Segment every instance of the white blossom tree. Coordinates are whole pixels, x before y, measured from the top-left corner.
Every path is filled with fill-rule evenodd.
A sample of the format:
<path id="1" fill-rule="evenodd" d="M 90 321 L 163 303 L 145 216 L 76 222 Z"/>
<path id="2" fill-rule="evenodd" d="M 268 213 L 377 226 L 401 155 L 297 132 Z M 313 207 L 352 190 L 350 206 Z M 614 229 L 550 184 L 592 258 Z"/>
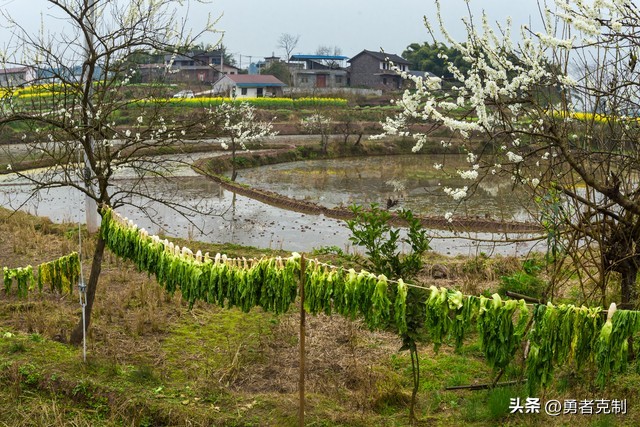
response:
<path id="1" fill-rule="evenodd" d="M 238 149 L 247 150 L 247 144 L 255 142 L 259 142 L 267 138 L 271 138 L 278 133 L 273 131 L 272 123 L 259 120 L 256 114 L 256 108 L 245 102 L 238 102 L 234 100 L 231 102 L 224 102 L 220 105 L 212 110 L 212 115 L 215 122 L 221 124 L 220 134 L 227 139 L 228 143 L 223 141 L 221 145 L 225 150 L 230 148 L 232 156 L 232 182 L 237 178 L 237 172 L 236 168 L 237 164 L 236 155 Z"/>
<path id="2" fill-rule="evenodd" d="M 309 134 L 320 135 L 321 148 L 322 152 L 326 154 L 328 150 L 329 139 L 331 131 L 331 120 L 327 117 L 319 113 L 315 113 L 310 116 L 301 119 L 300 123 L 304 131 Z"/>
<path id="3" fill-rule="evenodd" d="M 209 119 L 206 108 L 183 110 L 174 106 L 170 99 L 162 98 L 156 86 L 144 87 L 142 98 L 134 99 L 127 94 L 129 80 L 136 70 L 130 69 L 130 56 L 142 50 L 171 54 L 175 52 L 175 47 L 193 44 L 203 35 L 214 32 L 214 22 L 210 21 L 202 31 L 194 34 L 188 32 L 179 18 L 180 8 L 185 7 L 187 2 L 176 0 L 132 0 L 127 2 L 106 0 L 49 0 L 47 13 L 61 23 L 60 31 L 53 33 L 43 30 L 35 35 L 10 16 L 3 14 L 2 25 L 12 31 L 11 43 L 0 57 L 2 67 L 28 67 L 34 71 L 34 78 L 29 87 L 16 85 L 0 92 L 0 130 L 9 132 L 18 128 L 24 132 L 22 141 L 28 151 L 26 156 L 49 166 L 36 173 L 19 173 L 30 181 L 33 195 L 44 189 L 59 187 L 73 187 L 98 206 L 108 205 L 114 208 L 129 204 L 145 211 L 151 200 L 162 203 L 187 216 L 199 207 L 175 203 L 166 193 L 159 194 L 147 185 L 149 176 L 167 180 L 173 161 L 165 157 L 150 157 L 149 152 L 180 145 L 186 137 L 200 135 Z M 87 328 L 89 323 L 100 274 L 105 243 L 98 234 L 87 287 Z M 81 320 L 70 336 L 73 343 L 81 343 L 83 329 Z M 128 169 L 132 178 L 125 181 L 114 181 L 116 171 Z"/>
<path id="4" fill-rule="evenodd" d="M 493 25 L 486 16 L 465 16 L 467 39 L 462 41 L 454 40 L 443 23 L 438 0 L 436 22 L 426 21 L 426 25 L 435 42 L 438 37 L 462 53 L 470 71 L 463 72 L 448 60 L 448 68 L 454 78 L 446 92 L 433 92 L 421 78 L 402 74 L 416 84 L 416 90 L 407 90 L 398 102 L 403 111 L 383 124 L 386 134 L 414 135 L 416 152 L 427 142 L 429 132 L 412 132 L 412 123 L 429 124 L 421 129 L 447 128 L 452 134 L 451 141 L 468 154 L 469 168 L 454 172 L 470 181 L 465 188 L 443 188 L 453 199 L 464 199 L 483 178 L 492 174 L 509 175 L 520 191 L 527 191 L 542 204 L 538 216 L 546 230 L 551 253 L 556 263 L 568 256 L 573 262 L 574 271 L 583 281 L 584 299 L 595 297 L 605 303 L 607 284 L 614 277 L 621 285 L 613 297 L 629 308 L 637 305 L 636 279 L 640 263 L 640 164 L 639 137 L 640 67 L 636 67 L 640 43 L 640 10 L 631 0 L 556 0 L 552 6 L 540 2 L 541 17 L 539 29 L 522 24 L 516 35 L 511 21 Z M 472 137 L 481 137 L 485 144 L 472 144 Z"/>

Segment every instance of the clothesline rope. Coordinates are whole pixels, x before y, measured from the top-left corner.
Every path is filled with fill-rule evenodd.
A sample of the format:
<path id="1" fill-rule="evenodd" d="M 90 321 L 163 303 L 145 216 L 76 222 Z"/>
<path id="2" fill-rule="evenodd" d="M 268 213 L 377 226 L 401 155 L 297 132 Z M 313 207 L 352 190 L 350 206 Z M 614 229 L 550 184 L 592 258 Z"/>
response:
<path id="1" fill-rule="evenodd" d="M 232 265 L 241 266 L 239 263 L 257 263 L 266 260 L 284 260 L 289 257 L 270 257 L 252 258 L 238 257 L 230 258 L 223 254 L 216 254 L 215 259 L 229 263 Z M 385 278 L 387 282 L 396 285 L 401 283 L 409 287 L 429 291 L 434 290 L 435 286 L 426 287 L 402 280 L 397 280 Z M 140 232 L 148 234 L 144 229 L 138 228 L 136 224 L 114 211 L 112 211 L 116 219 L 123 225 L 136 229 Z M 195 255 L 189 248 L 182 247 L 182 256 L 188 255 L 198 262 L 211 258 L 208 252 L 198 258 L 199 250 Z M 332 269 L 337 270 L 348 270 L 348 269 L 323 262 L 315 258 L 305 258 L 307 262 L 312 263 Z M 180 247 L 175 245 L 167 239 L 162 240 L 157 236 L 151 236 L 156 240 L 165 244 L 165 249 L 170 250 L 169 245 L 175 249 Z M 529 307 L 535 307 L 541 305 L 555 305 L 550 302 L 545 304 L 539 303 L 524 303 Z M 378 277 L 374 273 L 364 270 L 360 270 L 360 273 L 367 273 L 373 276 Z M 474 295 L 463 295 L 463 297 L 480 298 Z M 603 310 L 607 310 L 602 307 L 591 307 Z M 293 252 L 291 256 L 299 256 L 299 254 Z M 638 310 L 625 310 L 624 311 L 635 312 Z M 456 291 L 446 288 L 451 293 Z M 583 307 L 581 306 L 574 306 L 577 308 Z"/>

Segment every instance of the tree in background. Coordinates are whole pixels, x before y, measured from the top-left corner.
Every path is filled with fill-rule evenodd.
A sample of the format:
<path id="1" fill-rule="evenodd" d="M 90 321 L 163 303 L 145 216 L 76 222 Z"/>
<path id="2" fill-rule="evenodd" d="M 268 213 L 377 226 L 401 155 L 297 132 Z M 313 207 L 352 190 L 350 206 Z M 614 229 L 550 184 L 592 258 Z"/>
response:
<path id="1" fill-rule="evenodd" d="M 193 47 L 189 52 L 197 54 L 204 53 L 217 52 L 221 52 L 224 64 L 236 66 L 236 61 L 233 55 L 228 52 L 228 47 L 221 42 L 217 44 L 204 43 L 200 43 Z"/>
<path id="2" fill-rule="evenodd" d="M 529 191 L 532 197 L 542 202 L 539 216 L 550 246 L 549 259 L 556 264 L 571 260 L 571 273 L 581 279 L 583 301 L 596 300 L 604 305 L 609 298 L 618 301 L 628 308 L 638 307 L 636 280 L 640 265 L 640 147 L 637 142 L 640 138 L 639 110 L 640 70 L 636 63 L 639 50 L 640 11 L 634 1 L 586 2 L 575 0 L 556 0 L 555 10 L 543 9 L 539 29 L 523 25 L 516 40 L 509 22 L 495 30 L 484 15 L 481 20 L 471 16 L 466 17 L 468 36 L 463 43 L 456 41 L 443 29 L 444 41 L 462 54 L 465 69 L 447 54 L 441 55 L 453 80 L 451 90 L 443 94 L 431 93 L 420 78 L 408 76 L 417 84 L 417 90 L 405 92 L 398 104 L 404 111 L 384 124 L 387 134 L 403 133 L 411 123 L 431 123 L 448 129 L 453 136 L 451 142 L 467 153 L 468 169 L 453 171 L 470 182 L 464 188 L 443 188 L 444 193 L 463 200 L 486 175 L 508 175 L 519 191 Z M 416 132 L 414 152 L 426 144 L 428 134 Z M 489 142 L 478 147 L 469 141 L 474 134 Z M 558 289 L 550 288 L 545 296 L 551 297 Z M 427 21 L 427 27 L 433 36 L 431 23 Z M 609 282 L 617 285 L 610 291 Z"/>
<path id="3" fill-rule="evenodd" d="M 278 39 L 277 43 L 277 47 L 282 48 L 285 52 L 287 64 L 290 60 L 291 55 L 297 46 L 301 35 L 294 35 L 287 33 L 282 33 Z"/>
<path id="4" fill-rule="evenodd" d="M 9 16 L 4 16 L 3 26 L 12 28 L 14 36 L 4 56 L 3 67 L 14 66 L 36 67 L 37 78 L 29 88 L 9 87 L 0 92 L 0 129 L 18 126 L 24 130 L 23 142 L 28 151 L 24 157 L 36 159 L 52 166 L 34 172 L 17 173 L 31 184 L 33 198 L 42 190 L 59 187 L 74 188 L 99 207 L 105 205 L 115 208 L 130 205 L 142 210 L 153 220 L 152 202 L 160 203 L 187 217 L 192 213 L 200 210 L 200 206 L 177 203 L 170 188 L 161 192 L 148 186 L 149 179 L 158 179 L 168 183 L 175 162 L 163 157 L 152 157 L 145 153 L 167 147 L 180 147 L 187 135 L 199 136 L 210 119 L 205 109 L 192 109 L 184 115 L 167 100 L 156 98 L 153 86 L 147 93 L 148 99 L 130 100 L 125 96 L 126 88 L 135 70 L 131 69 L 129 60 L 143 50 L 160 54 L 175 52 L 175 46 L 191 46 L 201 36 L 214 31 L 211 21 L 196 36 L 189 36 L 176 17 L 183 2 L 175 0 L 132 0 L 125 3 L 106 0 L 49 0 L 47 12 L 65 24 L 59 32 L 32 34 Z M 101 269 L 105 243 L 98 233 L 87 287 L 86 324 L 88 328 Z M 71 342 L 78 343 L 83 339 L 83 325 L 81 320 L 71 334 Z M 130 179 L 114 180 L 117 170 L 129 170 Z M 92 16 L 99 17 L 99 25 L 93 25 Z M 84 157 L 84 168 L 77 163 Z"/>
<path id="5" fill-rule="evenodd" d="M 222 136 L 227 137 L 229 144 L 222 142 L 223 149 L 231 149 L 232 157 L 232 173 L 231 180 L 235 182 L 237 175 L 236 165 L 237 167 L 236 153 L 238 149 L 247 150 L 247 144 L 275 136 L 278 133 L 273 131 L 271 122 L 264 122 L 259 120 L 256 116 L 256 108 L 245 102 L 224 102 L 212 111 L 215 124 L 220 122 Z"/>
<path id="6" fill-rule="evenodd" d="M 292 75 L 290 70 L 286 63 L 282 62 L 270 62 L 269 66 L 265 67 L 260 70 L 260 74 L 273 75 L 281 81 L 289 86 L 292 86 Z"/>
<path id="7" fill-rule="evenodd" d="M 329 47 L 331 46 L 320 45 L 316 50 L 316 55 L 329 56 L 342 56 L 342 49 L 337 46 Z M 337 60 L 326 60 L 322 62 L 330 68 L 339 68 L 340 64 Z"/>
<path id="8" fill-rule="evenodd" d="M 418 71 L 428 71 L 439 77 L 446 79 L 451 79 L 454 77 L 452 72 L 447 65 L 452 62 L 459 71 L 465 74 L 469 71 L 470 63 L 463 58 L 463 53 L 458 49 L 448 46 L 443 43 L 434 41 L 433 43 L 424 42 L 423 44 L 415 43 L 410 44 L 401 56 L 411 62 L 411 69 Z"/>
<path id="9" fill-rule="evenodd" d="M 310 135 L 320 135 L 321 149 L 322 153 L 327 154 L 330 137 L 333 126 L 331 119 L 317 112 L 309 116 L 301 119 L 300 123 L 303 130 Z"/>

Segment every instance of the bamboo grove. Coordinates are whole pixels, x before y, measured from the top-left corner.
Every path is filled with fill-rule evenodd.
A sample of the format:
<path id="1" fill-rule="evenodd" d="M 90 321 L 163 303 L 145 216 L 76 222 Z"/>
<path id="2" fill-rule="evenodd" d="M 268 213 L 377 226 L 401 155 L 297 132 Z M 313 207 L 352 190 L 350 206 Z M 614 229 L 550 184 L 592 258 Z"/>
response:
<path id="1" fill-rule="evenodd" d="M 80 259 L 77 251 L 61 257 L 53 261 L 40 264 L 37 268 L 37 280 L 34 274 L 34 270 L 32 266 L 13 268 L 3 267 L 3 279 L 5 294 L 10 294 L 13 282 L 15 279 L 17 290 L 17 295 L 21 298 L 26 298 L 29 291 L 34 290 L 37 284 L 38 291 L 42 292 L 44 286 L 48 285 L 52 291 L 56 291 L 60 293 L 67 291 L 71 294 L 80 276 Z"/>

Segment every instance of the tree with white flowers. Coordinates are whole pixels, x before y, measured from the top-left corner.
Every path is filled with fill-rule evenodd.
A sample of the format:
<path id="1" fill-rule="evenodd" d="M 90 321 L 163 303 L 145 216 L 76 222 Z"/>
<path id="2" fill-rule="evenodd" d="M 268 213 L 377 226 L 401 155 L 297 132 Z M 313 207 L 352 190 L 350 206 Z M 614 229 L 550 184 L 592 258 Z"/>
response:
<path id="1" fill-rule="evenodd" d="M 231 149 L 232 174 L 231 179 L 234 182 L 237 177 L 237 159 L 236 155 L 238 149 L 247 150 L 247 144 L 261 141 L 268 138 L 271 138 L 277 134 L 272 127 L 272 123 L 259 120 L 256 114 L 256 108 L 246 102 L 237 102 L 235 99 L 230 102 L 224 102 L 220 105 L 212 110 L 212 116 L 215 122 L 221 124 L 220 133 L 228 142 L 223 141 L 221 144 L 224 149 Z"/>
<path id="2" fill-rule="evenodd" d="M 186 114 L 169 100 L 160 98 L 162 88 L 147 86 L 144 91 L 144 98 L 132 100 L 127 94 L 129 81 L 136 71 L 130 68 L 130 58 L 141 51 L 152 51 L 161 54 L 176 54 L 174 46 L 191 46 L 204 35 L 215 32 L 211 20 L 199 33 L 189 33 L 179 17 L 189 2 L 177 0 L 133 0 L 126 2 L 103 0 L 47 0 L 47 16 L 59 22 L 60 30 L 54 33 L 44 29 L 35 34 L 4 12 L 0 15 L 2 26 L 12 31 L 12 37 L 0 57 L 0 68 L 25 67 L 33 70 L 33 77 L 26 88 L 23 81 L 0 91 L 0 129 L 9 132 L 19 128 L 22 134 L 22 142 L 28 151 L 24 157 L 33 159 L 49 166 L 36 172 L 16 172 L 31 183 L 33 196 L 41 190 L 58 187 L 72 187 L 94 202 L 94 210 L 105 204 L 115 208 L 129 204 L 146 212 L 151 201 L 162 203 L 180 214 L 189 215 L 200 208 L 174 202 L 170 193 L 159 194 L 147 185 L 150 177 L 168 180 L 175 162 L 165 157 L 151 157 L 148 152 L 163 150 L 167 147 L 180 147 L 187 136 L 193 137 L 202 133 L 210 119 L 206 107 L 192 109 Z M 100 274 L 105 243 L 98 234 L 87 287 L 87 323 L 88 327 Z M 82 341 L 83 324 L 81 320 L 70 336 L 73 343 Z M 131 179 L 115 181 L 116 170 L 128 169 Z"/>
<path id="3" fill-rule="evenodd" d="M 470 182 L 462 188 L 443 188 L 454 199 L 465 199 L 488 174 L 508 175 L 519 190 L 530 192 L 540 205 L 539 218 L 546 231 L 550 257 L 557 266 L 570 259 L 575 273 L 582 281 L 583 299 L 603 302 L 610 298 L 631 308 L 638 305 L 636 279 L 640 265 L 640 127 L 640 68 L 637 63 L 640 46 L 640 10 L 632 0 L 556 0 L 553 5 L 541 4 L 540 28 L 526 25 L 516 26 L 508 20 L 502 24 L 492 24 L 486 16 L 466 16 L 467 40 L 456 41 L 446 29 L 440 11 L 440 2 L 436 1 L 438 12 L 435 22 L 425 21 L 435 44 L 439 38 L 462 54 L 466 69 L 460 69 L 443 57 L 453 78 L 448 92 L 432 92 L 421 78 L 404 74 L 416 84 L 416 90 L 407 90 L 398 102 L 403 111 L 383 124 L 387 134 L 412 135 L 415 141 L 414 151 L 419 151 L 428 140 L 429 132 L 412 132 L 412 123 L 429 124 L 428 129 L 447 128 L 452 136 L 450 142 L 467 154 L 468 169 L 453 171 Z M 607 294 L 611 283 L 619 283 L 612 295 Z M 485 144 L 472 144 L 473 137 L 481 138 Z M 559 289 L 551 287 L 546 296 L 550 297 Z"/>

